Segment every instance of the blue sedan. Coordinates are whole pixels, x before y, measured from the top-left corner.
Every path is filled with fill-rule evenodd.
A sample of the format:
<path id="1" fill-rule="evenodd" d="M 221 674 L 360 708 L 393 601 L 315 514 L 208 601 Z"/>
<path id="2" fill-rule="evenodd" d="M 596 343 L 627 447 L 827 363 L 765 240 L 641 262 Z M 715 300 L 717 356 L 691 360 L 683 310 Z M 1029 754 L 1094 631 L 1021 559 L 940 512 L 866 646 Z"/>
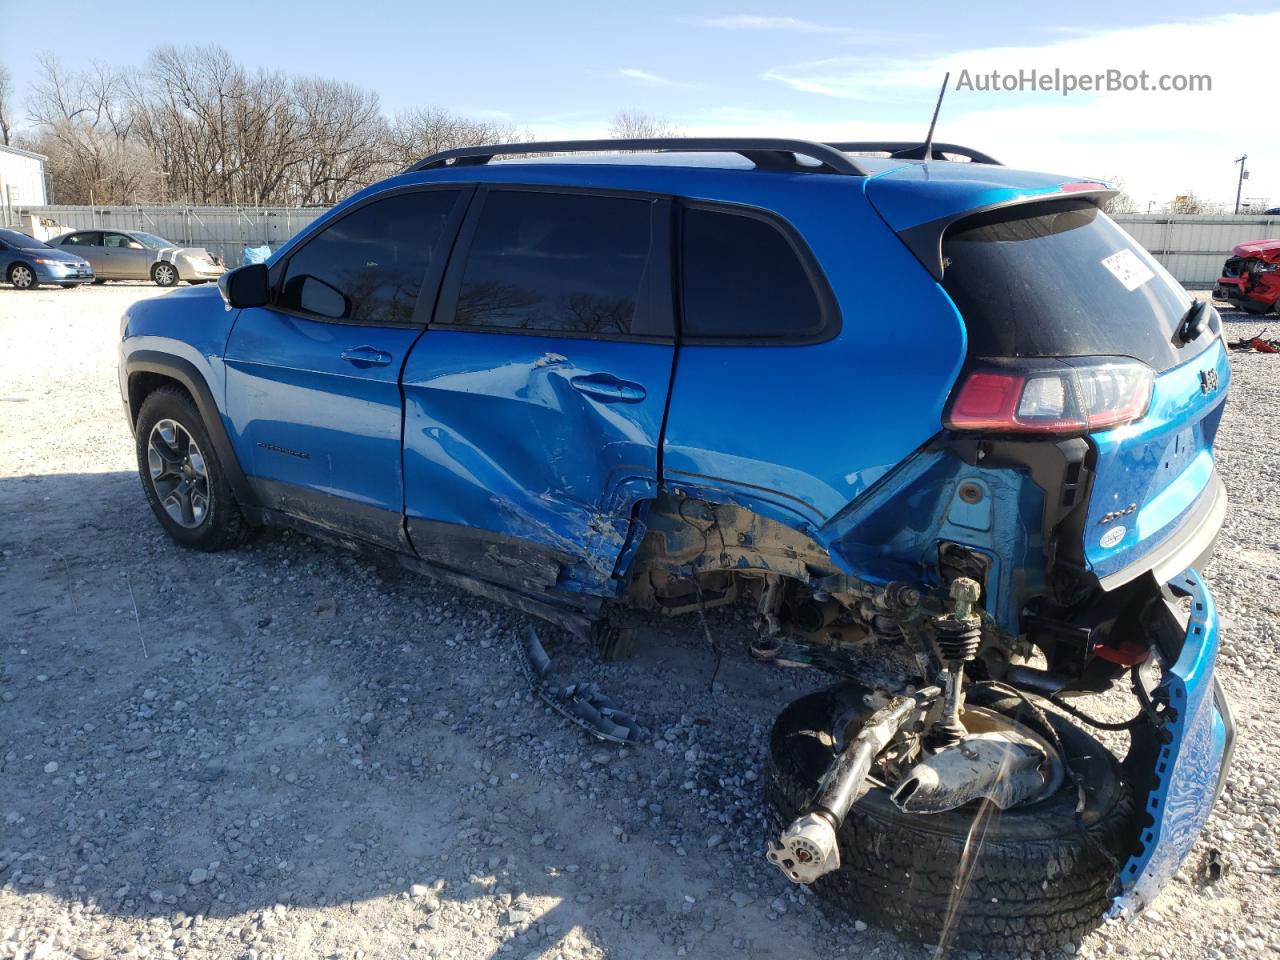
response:
<path id="1" fill-rule="evenodd" d="M 83 258 L 70 252 L 53 247 L 16 230 L 0 229 L 0 276 L 17 290 L 33 290 L 42 283 L 55 284 L 65 287 L 94 282 L 95 276 L 89 263 Z"/>

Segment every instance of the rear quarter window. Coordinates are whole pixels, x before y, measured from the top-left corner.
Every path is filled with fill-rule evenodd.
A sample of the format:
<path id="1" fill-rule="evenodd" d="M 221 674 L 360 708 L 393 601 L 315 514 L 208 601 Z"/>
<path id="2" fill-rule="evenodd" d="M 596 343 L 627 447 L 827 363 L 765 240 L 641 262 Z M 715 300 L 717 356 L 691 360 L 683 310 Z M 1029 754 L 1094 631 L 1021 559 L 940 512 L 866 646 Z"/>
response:
<path id="1" fill-rule="evenodd" d="M 943 239 L 944 273 L 942 284 L 964 319 L 968 333 L 970 358 L 1112 355 L 1133 357 L 1160 371 L 1190 359 L 1214 340 L 1204 335 L 1184 346 L 1175 342 L 1175 333 L 1190 304 L 1189 296 L 1158 262 L 1092 203 L 1086 200 L 1056 200 L 1017 206 L 969 217 L 950 228 Z"/>
<path id="2" fill-rule="evenodd" d="M 681 271 L 683 335 L 692 340 L 767 340 L 800 341 L 822 338 L 832 328 L 834 308 L 819 291 L 820 277 L 782 227 L 764 216 L 691 206 L 683 210 L 681 234 Z"/>

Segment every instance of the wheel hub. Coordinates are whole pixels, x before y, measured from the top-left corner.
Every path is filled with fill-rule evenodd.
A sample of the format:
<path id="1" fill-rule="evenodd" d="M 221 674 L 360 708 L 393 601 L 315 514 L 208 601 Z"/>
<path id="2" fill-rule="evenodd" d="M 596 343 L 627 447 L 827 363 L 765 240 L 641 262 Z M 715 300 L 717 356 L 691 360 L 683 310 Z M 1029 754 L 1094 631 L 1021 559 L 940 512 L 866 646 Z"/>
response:
<path id="1" fill-rule="evenodd" d="M 174 419 L 162 419 L 154 425 L 148 438 L 147 453 L 150 482 L 158 500 L 172 520 L 188 530 L 199 527 L 207 517 L 209 502 L 209 488 L 206 462 L 200 449 L 188 430 Z"/>

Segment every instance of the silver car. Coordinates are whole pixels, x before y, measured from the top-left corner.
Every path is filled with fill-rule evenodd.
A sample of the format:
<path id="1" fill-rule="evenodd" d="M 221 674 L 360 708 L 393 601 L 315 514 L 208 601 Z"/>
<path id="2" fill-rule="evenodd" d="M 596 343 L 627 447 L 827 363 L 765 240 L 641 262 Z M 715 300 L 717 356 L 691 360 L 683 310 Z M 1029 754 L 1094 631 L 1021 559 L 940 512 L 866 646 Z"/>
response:
<path id="1" fill-rule="evenodd" d="M 194 284 L 215 280 L 226 271 L 222 262 L 203 248 L 182 247 L 156 235 L 141 231 L 107 230 L 76 230 L 49 241 L 51 245 L 72 249 L 90 263 L 98 280 L 150 280 L 163 287 L 174 286 L 180 279 Z"/>

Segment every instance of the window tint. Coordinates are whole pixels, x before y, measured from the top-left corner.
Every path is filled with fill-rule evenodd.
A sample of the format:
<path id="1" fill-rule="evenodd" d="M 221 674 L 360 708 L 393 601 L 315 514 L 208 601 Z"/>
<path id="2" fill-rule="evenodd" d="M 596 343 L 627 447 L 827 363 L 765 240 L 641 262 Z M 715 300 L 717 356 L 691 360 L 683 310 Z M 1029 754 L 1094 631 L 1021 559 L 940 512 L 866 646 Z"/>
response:
<path id="1" fill-rule="evenodd" d="M 277 305 L 332 319 L 381 324 L 411 323 L 418 293 L 433 259 L 440 255 L 449 217 L 459 192 L 435 190 L 402 194 L 367 204 L 324 229 L 290 257 Z"/>
<path id="2" fill-rule="evenodd" d="M 822 309 L 812 283 L 793 246 L 779 228 L 759 218 L 697 208 L 686 208 L 683 217 L 683 300 L 684 334 L 689 337 L 728 338 L 798 338 L 819 334 L 823 325 Z"/>
<path id="3" fill-rule="evenodd" d="M 62 241 L 62 245 L 67 246 L 88 246 L 101 245 L 100 238 L 101 234 L 94 232 L 75 233 Z"/>
<path id="4" fill-rule="evenodd" d="M 461 281 L 453 323 L 508 329 L 610 334 L 650 333 L 640 306 L 649 248 L 652 200 L 496 190 L 487 194 L 471 244 Z"/>

